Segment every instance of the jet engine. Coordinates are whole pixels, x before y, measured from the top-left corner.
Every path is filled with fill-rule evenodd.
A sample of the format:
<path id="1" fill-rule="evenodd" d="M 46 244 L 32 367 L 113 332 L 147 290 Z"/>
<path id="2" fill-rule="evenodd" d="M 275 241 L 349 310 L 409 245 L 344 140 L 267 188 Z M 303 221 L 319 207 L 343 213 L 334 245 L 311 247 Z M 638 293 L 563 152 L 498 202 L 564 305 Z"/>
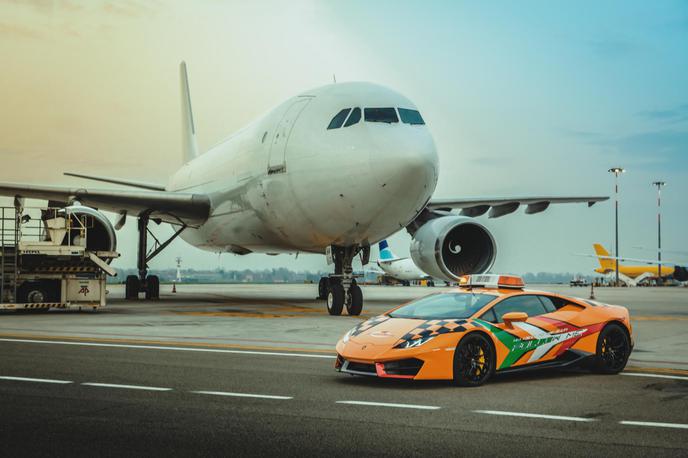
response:
<path id="1" fill-rule="evenodd" d="M 418 228 L 413 237 L 410 249 L 411 256 L 415 264 L 422 270 L 431 276 L 449 281 L 457 281 L 461 275 L 483 273 L 489 270 L 496 258 L 496 243 L 488 229 L 474 219 L 463 216 L 442 216 L 430 220 Z"/>
<path id="2" fill-rule="evenodd" d="M 57 213 L 58 218 L 70 219 L 62 244 L 81 245 L 85 243 L 86 250 L 91 251 L 116 251 L 117 240 L 114 227 L 107 217 L 99 211 L 90 207 L 75 204 L 64 208 Z"/>
<path id="3" fill-rule="evenodd" d="M 675 266 L 674 271 L 673 278 L 678 281 L 683 282 L 688 281 L 688 268 L 679 266 Z"/>

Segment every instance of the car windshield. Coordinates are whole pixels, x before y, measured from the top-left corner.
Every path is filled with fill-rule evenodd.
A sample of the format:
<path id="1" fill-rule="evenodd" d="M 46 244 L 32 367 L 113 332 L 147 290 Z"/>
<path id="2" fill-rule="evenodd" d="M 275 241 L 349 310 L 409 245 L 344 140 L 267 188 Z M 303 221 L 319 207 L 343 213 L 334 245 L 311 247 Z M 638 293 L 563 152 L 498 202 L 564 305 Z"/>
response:
<path id="1" fill-rule="evenodd" d="M 464 319 L 470 317 L 497 297 L 496 295 L 488 294 L 461 293 L 437 293 L 414 301 L 394 311 L 388 315 L 393 318 L 430 319 Z"/>

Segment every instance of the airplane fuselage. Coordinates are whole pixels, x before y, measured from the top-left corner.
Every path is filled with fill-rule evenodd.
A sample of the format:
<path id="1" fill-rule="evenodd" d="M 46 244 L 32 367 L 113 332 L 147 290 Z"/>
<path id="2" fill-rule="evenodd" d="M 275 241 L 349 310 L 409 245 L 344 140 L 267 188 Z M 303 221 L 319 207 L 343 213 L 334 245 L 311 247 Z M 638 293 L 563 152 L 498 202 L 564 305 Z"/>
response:
<path id="1" fill-rule="evenodd" d="M 398 231 L 414 220 L 434 192 L 438 174 L 438 159 L 433 140 L 426 126 L 401 122 L 367 122 L 363 113 L 364 108 L 393 108 L 416 109 L 414 104 L 401 95 L 384 87 L 368 83 L 342 83 L 322 87 L 290 99 L 213 148 L 184 165 L 169 181 L 167 190 L 204 193 L 211 197 L 211 214 L 205 222 L 182 233 L 181 237 L 194 246 L 210 251 L 243 253 L 252 252 L 322 252 L 329 245 L 347 246 L 372 244 Z M 346 127 L 327 129 L 330 122 L 343 108 L 361 108 L 361 120 Z"/>

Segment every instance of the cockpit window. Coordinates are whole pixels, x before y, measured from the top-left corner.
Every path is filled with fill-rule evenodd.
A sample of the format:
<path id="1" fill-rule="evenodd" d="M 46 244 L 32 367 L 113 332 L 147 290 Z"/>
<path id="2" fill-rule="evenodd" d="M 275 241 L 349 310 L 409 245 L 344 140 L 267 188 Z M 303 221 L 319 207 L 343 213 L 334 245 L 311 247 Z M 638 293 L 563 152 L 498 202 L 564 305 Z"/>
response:
<path id="1" fill-rule="evenodd" d="M 345 120 L 348 114 L 351 110 L 350 108 L 345 108 L 347 109 L 343 109 L 333 117 L 327 128 L 328 130 L 331 129 L 336 129 L 341 127 Z"/>
<path id="2" fill-rule="evenodd" d="M 365 122 L 371 122 L 398 123 L 398 119 L 395 108 L 365 108 L 364 111 Z"/>
<path id="3" fill-rule="evenodd" d="M 416 110 L 407 109 L 403 108 L 398 108 L 400 119 L 404 123 L 415 125 L 424 125 L 425 123 L 419 112 Z"/>
<path id="4" fill-rule="evenodd" d="M 345 124 L 344 123 L 344 127 L 348 127 L 355 124 L 359 122 L 361 118 L 361 112 L 360 108 L 357 107 L 352 110 L 350 115 Z"/>

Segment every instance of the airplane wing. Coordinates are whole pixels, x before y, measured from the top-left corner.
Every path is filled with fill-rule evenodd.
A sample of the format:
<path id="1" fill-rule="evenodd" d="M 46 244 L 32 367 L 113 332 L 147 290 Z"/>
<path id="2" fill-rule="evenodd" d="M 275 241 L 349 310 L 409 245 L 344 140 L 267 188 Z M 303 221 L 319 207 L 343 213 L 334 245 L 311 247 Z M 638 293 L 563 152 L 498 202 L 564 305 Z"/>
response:
<path id="1" fill-rule="evenodd" d="M 152 218 L 159 218 L 164 221 L 174 224 L 184 223 L 193 226 L 201 223 L 208 218 L 210 210 L 210 199 L 206 194 L 200 194 L 145 190 L 111 190 L 45 185 L 33 185 L 14 183 L 0 182 L 0 195 L 23 198 L 44 199 L 52 201 L 67 202 L 77 200 L 84 205 L 90 206 L 103 210 L 121 213 L 126 212 L 133 216 L 148 212 Z"/>
<path id="2" fill-rule="evenodd" d="M 598 202 L 608 200 L 608 197 L 604 196 L 544 197 L 534 196 L 530 197 L 492 198 L 435 199 L 431 199 L 426 207 L 432 210 L 444 210 L 461 209 L 461 214 L 465 216 L 474 217 L 481 216 L 489 211 L 488 218 L 497 218 L 514 212 L 522 205 L 526 205 L 525 214 L 533 214 L 541 212 L 545 210 L 553 203 L 586 203 L 591 206 Z"/>
<path id="3" fill-rule="evenodd" d="M 390 265 L 396 262 L 404 260 L 409 258 L 393 258 L 395 259 L 385 260 L 378 260 L 378 263 L 381 264 Z"/>
<path id="4" fill-rule="evenodd" d="M 613 260 L 611 261 L 617 260 L 620 262 L 634 262 L 653 265 L 657 265 L 660 264 L 670 266 L 675 266 L 684 265 L 685 262 L 681 263 L 668 260 L 653 260 L 633 258 L 623 257 L 607 256 L 594 254 L 578 253 L 574 253 L 574 255 L 578 256 L 602 259 Z"/>

